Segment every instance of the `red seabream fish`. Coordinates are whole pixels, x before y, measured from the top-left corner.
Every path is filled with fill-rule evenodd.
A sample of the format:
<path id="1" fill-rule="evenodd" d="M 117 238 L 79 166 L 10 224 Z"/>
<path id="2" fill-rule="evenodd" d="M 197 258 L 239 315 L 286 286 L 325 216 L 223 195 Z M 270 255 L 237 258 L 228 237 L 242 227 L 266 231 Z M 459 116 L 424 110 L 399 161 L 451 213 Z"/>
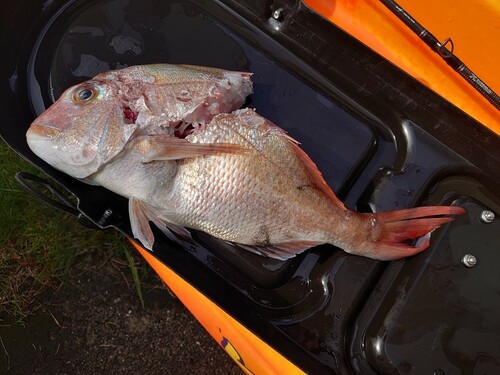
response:
<path id="1" fill-rule="evenodd" d="M 422 207 L 377 213 L 358 213 L 347 209 L 330 188 L 313 162 L 287 133 L 251 109 L 237 110 L 253 90 L 249 73 L 224 71 L 218 69 L 164 64 L 132 67 L 99 75 L 92 79 L 69 89 L 44 113 L 33 122 L 27 133 L 28 144 L 35 153 L 53 166 L 74 177 L 97 183 L 129 199 L 129 211 L 133 234 L 147 249 L 152 249 L 154 240 L 149 221 L 170 233 L 183 237 L 189 236 L 188 228 L 200 230 L 254 252 L 280 259 L 286 259 L 314 246 L 327 243 L 337 246 L 350 253 L 381 260 L 394 260 L 418 253 L 429 246 L 430 232 L 465 212 L 462 208 L 453 206 Z M 421 237 L 415 247 L 405 241 Z"/>

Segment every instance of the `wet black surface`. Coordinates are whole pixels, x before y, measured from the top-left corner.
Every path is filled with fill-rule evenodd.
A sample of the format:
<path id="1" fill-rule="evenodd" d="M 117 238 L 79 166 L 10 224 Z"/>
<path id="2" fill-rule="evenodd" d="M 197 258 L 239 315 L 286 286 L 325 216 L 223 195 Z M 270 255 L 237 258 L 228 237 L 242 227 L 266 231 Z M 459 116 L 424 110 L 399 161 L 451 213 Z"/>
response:
<path id="1" fill-rule="evenodd" d="M 381 374 L 432 374 L 440 371 L 444 374 L 465 373 L 495 374 L 498 370 L 500 354 L 500 342 L 498 314 L 494 301 L 498 292 L 498 278 L 494 269 L 500 258 L 495 249 L 500 246 L 500 221 L 496 219 L 490 223 L 484 222 L 480 217 L 485 210 L 492 209 L 498 212 L 500 207 L 491 200 L 492 194 L 472 178 L 460 177 L 449 177 L 439 182 L 431 197 L 431 203 L 454 191 L 462 193 L 464 197 L 459 204 L 467 210 L 467 214 L 459 218 L 444 231 L 437 232 L 438 241 L 419 257 L 415 257 L 402 264 L 391 263 L 380 281 L 379 285 L 355 323 L 355 327 L 369 327 L 365 330 L 354 329 L 352 352 L 356 369 L 361 373 L 370 373 L 373 369 L 363 366 L 363 356 Z M 464 265 L 463 258 L 469 254 L 475 256 L 476 264 L 471 267 Z"/>
<path id="2" fill-rule="evenodd" d="M 432 234 L 431 250 L 408 260 L 389 264 L 349 255 L 331 246 L 322 246 L 284 263 L 232 249 L 212 237 L 194 232 L 197 242 L 182 247 L 167 240 L 156 231 L 155 255 L 239 320 L 307 371 L 315 373 L 385 372 L 418 373 L 443 368 L 452 373 L 459 367 L 490 369 L 498 365 L 495 339 L 500 333 L 492 316 L 500 311 L 497 299 L 483 298 L 484 309 L 469 310 L 464 292 L 470 284 L 495 295 L 500 288 L 495 278 L 479 279 L 456 263 L 462 247 L 455 244 L 483 234 L 484 224 L 472 219 L 483 207 L 498 212 L 499 193 L 483 194 L 488 190 L 497 193 L 500 186 L 500 142 L 495 135 L 299 4 L 280 1 L 284 15 L 280 22 L 270 18 L 273 2 L 245 3 L 194 1 L 110 0 L 24 3 L 7 30 L 12 35 L 32 20 L 33 25 L 17 45 L 6 39 L 2 44 L 14 57 L 1 72 L 10 84 L 2 87 L 10 114 L 0 131 L 6 142 L 78 196 L 80 210 L 92 221 L 103 226 L 113 226 L 130 236 L 126 200 L 101 188 L 88 186 L 56 171 L 32 154 L 23 137 L 30 122 L 69 86 L 107 70 L 137 64 L 160 62 L 197 64 L 253 72 L 255 92 L 246 104 L 288 131 L 317 164 L 327 181 L 348 206 L 359 211 L 379 211 L 429 204 L 461 204 L 470 209 L 470 215 Z M 444 324 L 458 324 L 461 317 L 480 320 L 486 326 L 465 326 L 479 333 L 477 340 L 457 329 L 462 345 L 447 346 L 424 340 L 419 333 L 426 329 L 432 338 L 441 337 Z M 434 294 L 434 306 L 425 311 L 420 306 L 435 291 L 436 279 L 447 289 L 446 297 L 464 304 L 457 320 L 449 319 L 444 295 Z M 488 232 L 478 251 L 489 257 L 496 237 Z M 398 298 L 404 287 L 416 293 Z M 391 312 L 393 308 L 401 312 L 401 321 Z M 455 367 L 447 367 L 447 360 L 455 361 Z M 441 272 L 431 270 L 436 261 Z M 425 282 L 426 271 L 433 281 Z"/>

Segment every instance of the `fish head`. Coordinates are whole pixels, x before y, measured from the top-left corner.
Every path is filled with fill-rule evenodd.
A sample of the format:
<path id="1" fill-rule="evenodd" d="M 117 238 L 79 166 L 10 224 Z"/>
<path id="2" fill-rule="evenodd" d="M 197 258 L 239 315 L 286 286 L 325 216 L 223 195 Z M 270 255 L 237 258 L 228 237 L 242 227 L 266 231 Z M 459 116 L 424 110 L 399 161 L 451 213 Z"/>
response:
<path id="1" fill-rule="evenodd" d="M 27 132 L 27 141 L 29 146 L 34 153 L 54 167 L 76 178 L 85 178 L 97 171 L 120 152 L 125 146 L 133 134 L 137 126 L 118 96 L 116 85 L 111 81 L 100 79 L 91 79 L 66 90 L 56 102 L 34 120 Z"/>
<path id="2" fill-rule="evenodd" d="M 65 91 L 58 100 L 32 123 L 27 133 L 28 144 L 34 153 L 54 167 L 76 178 L 85 178 L 96 172 L 105 164 L 121 152 L 134 134 L 165 134 L 185 137 L 178 129 L 185 124 L 199 124 L 208 123 L 216 114 L 233 111 L 244 103 L 247 96 L 253 91 L 250 73 L 229 71 L 221 69 L 182 65 L 160 64 L 134 66 L 98 74 L 92 79 L 72 87 Z"/>

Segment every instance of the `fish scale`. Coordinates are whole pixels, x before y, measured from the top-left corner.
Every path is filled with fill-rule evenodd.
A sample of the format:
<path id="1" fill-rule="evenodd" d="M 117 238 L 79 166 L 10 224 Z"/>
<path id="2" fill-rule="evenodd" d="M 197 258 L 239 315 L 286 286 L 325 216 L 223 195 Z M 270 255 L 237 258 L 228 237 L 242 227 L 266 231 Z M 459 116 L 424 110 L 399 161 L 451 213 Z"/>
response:
<path id="1" fill-rule="evenodd" d="M 182 211 L 188 218 L 183 220 L 182 215 L 177 215 L 174 220 L 183 226 L 198 227 L 225 240 L 247 244 L 269 245 L 269 241 L 276 243 L 300 240 L 307 233 L 311 240 L 327 242 L 335 210 L 334 205 L 323 197 L 320 191 L 313 189 L 298 189 L 311 184 L 304 167 L 297 159 L 292 143 L 285 133 L 250 109 L 232 114 L 223 114 L 216 116 L 204 130 L 195 132 L 187 138 L 191 143 L 209 143 L 216 142 L 241 144 L 249 149 L 244 154 L 228 155 L 221 154 L 206 156 L 179 162 L 179 170 L 174 183 L 176 187 L 166 200 L 180 203 L 172 211 Z M 215 211 L 212 206 L 224 208 Z"/>

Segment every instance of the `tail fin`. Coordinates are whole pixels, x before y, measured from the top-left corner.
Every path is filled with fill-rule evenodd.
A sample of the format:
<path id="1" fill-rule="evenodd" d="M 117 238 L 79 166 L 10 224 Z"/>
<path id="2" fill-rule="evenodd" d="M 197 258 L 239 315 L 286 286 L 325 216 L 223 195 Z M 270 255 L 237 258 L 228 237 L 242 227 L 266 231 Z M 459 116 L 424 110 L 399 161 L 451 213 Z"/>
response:
<path id="1" fill-rule="evenodd" d="M 430 238 L 430 232 L 444 224 L 456 219 L 447 215 L 461 215 L 466 212 L 463 208 L 454 206 L 429 206 L 385 212 L 375 214 L 376 220 L 378 227 L 377 229 L 378 237 L 374 244 L 370 257 L 381 260 L 394 260 L 410 256 L 418 253 L 424 250 L 429 246 Z M 411 239 L 416 239 L 422 237 L 414 247 L 403 242 L 403 241 Z"/>

